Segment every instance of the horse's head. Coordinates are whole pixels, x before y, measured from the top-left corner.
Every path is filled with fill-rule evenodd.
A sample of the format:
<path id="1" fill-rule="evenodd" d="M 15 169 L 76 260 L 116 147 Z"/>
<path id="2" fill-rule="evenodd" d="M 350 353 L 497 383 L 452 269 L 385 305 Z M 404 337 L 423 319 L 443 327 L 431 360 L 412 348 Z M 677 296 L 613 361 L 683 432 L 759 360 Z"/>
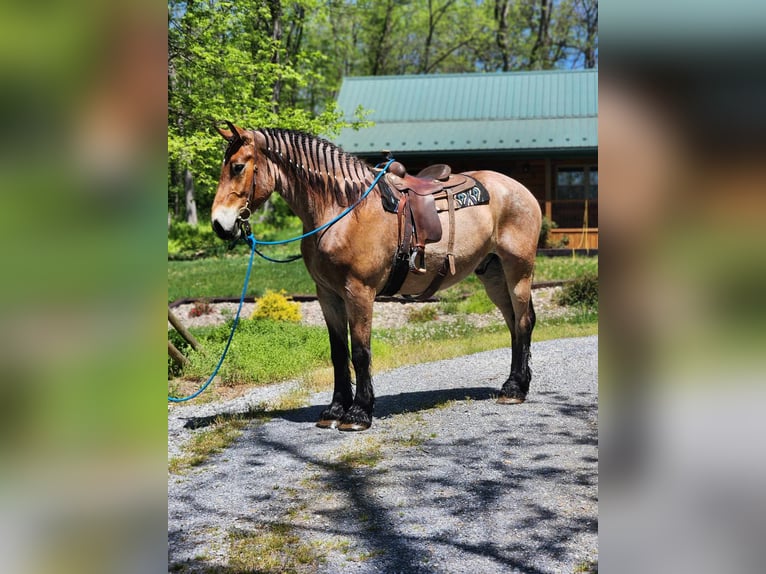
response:
<path id="1" fill-rule="evenodd" d="M 216 128 L 219 134 L 229 142 L 225 155 L 220 177 L 211 212 L 212 227 L 218 236 L 226 240 L 239 238 L 242 233 L 241 224 L 249 219 L 250 215 L 270 196 L 273 190 L 273 182 L 267 181 L 268 174 L 266 169 L 258 169 L 264 159 L 263 150 L 266 138 L 260 132 L 244 130 L 227 121 L 228 129 Z"/>

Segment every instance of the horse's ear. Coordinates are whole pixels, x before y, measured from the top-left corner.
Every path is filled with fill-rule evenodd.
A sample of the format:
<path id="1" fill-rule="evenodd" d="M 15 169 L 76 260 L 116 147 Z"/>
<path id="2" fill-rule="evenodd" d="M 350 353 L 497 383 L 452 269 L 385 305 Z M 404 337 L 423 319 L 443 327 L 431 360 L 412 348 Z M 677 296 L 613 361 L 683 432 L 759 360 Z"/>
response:
<path id="1" fill-rule="evenodd" d="M 229 130 L 223 129 L 216 123 L 214 123 L 213 126 L 216 131 L 225 139 L 230 141 L 233 137 L 233 133 Z"/>
<path id="2" fill-rule="evenodd" d="M 231 142 L 232 140 L 237 139 L 241 139 L 241 136 L 235 125 L 226 119 L 225 122 L 229 128 L 228 130 L 221 128 L 217 123 L 213 126 L 219 134 L 225 139 Z"/>

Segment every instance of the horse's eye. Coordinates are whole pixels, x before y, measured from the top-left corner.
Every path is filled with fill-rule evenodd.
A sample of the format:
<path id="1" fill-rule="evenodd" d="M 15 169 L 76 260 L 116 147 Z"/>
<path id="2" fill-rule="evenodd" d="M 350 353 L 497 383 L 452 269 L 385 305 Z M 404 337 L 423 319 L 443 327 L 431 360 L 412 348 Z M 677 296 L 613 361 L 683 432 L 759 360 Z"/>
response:
<path id="1" fill-rule="evenodd" d="M 240 175 L 243 171 L 245 167 L 245 164 L 241 164 L 237 163 L 239 164 L 232 164 L 232 171 L 234 175 Z"/>

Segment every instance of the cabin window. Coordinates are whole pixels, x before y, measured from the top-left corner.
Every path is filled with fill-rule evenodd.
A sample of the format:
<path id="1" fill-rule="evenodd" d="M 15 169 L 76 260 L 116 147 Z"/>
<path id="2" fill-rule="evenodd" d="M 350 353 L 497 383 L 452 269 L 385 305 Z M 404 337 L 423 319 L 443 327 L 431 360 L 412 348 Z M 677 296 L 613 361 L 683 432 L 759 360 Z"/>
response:
<path id="1" fill-rule="evenodd" d="M 558 168 L 556 184 L 556 199 L 565 200 L 596 200 L 598 197 L 598 167 L 566 167 Z"/>
<path id="2" fill-rule="evenodd" d="M 582 166 L 572 167 L 557 167 L 556 173 L 554 197 L 552 203 L 551 217 L 562 228 L 581 228 L 585 223 L 589 227 L 598 228 L 598 166 Z M 586 199 L 588 204 L 586 209 Z"/>

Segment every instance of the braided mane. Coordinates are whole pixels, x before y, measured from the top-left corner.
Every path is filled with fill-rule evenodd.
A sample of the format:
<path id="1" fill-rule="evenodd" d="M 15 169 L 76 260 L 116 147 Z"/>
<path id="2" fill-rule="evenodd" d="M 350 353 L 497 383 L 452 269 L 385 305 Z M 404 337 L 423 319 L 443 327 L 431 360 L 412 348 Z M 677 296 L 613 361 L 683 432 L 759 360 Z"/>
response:
<path id="1" fill-rule="evenodd" d="M 264 128 L 258 130 L 266 139 L 265 155 L 270 161 L 282 168 L 282 172 L 286 174 L 290 181 L 281 181 L 278 170 L 275 175 L 277 189 L 297 188 L 291 192 L 301 190 L 312 194 L 316 200 L 324 202 L 332 201 L 345 207 L 359 199 L 373 179 L 374 175 L 369 165 L 357 157 L 347 153 L 331 142 L 299 131 L 271 128 Z"/>

